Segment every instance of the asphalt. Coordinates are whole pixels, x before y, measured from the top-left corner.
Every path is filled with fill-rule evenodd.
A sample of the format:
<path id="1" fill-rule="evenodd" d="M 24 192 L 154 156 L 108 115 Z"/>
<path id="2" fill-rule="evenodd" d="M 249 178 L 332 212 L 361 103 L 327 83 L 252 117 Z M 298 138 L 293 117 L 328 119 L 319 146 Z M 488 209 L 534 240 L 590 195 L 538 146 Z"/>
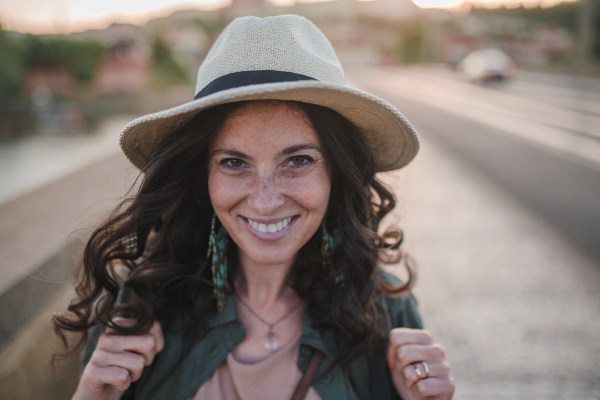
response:
<path id="1" fill-rule="evenodd" d="M 483 172 L 510 193 L 532 212 L 538 215 L 567 236 L 571 242 L 600 263 L 600 151 L 599 123 L 594 122 L 596 117 L 586 113 L 555 107 L 554 121 L 549 119 L 543 103 L 538 101 L 532 103 L 527 99 L 512 95 L 517 100 L 505 99 L 500 103 L 495 95 L 497 91 L 448 80 L 437 80 L 440 92 L 449 89 L 443 86 L 446 82 L 453 87 L 456 99 L 462 95 L 470 103 L 458 102 L 452 104 L 448 101 L 440 102 L 438 95 L 423 94 L 436 89 L 435 85 L 423 78 L 428 75 L 398 71 L 371 71 L 370 77 L 380 75 L 386 79 L 363 79 L 367 74 L 349 74 L 351 81 L 391 102 L 412 122 L 423 137 L 431 139 L 475 169 Z M 395 85 L 387 79 L 390 75 L 401 79 Z M 410 92 L 399 83 L 411 83 Z M 530 123 L 531 130 L 523 132 L 523 127 Z M 532 104 L 526 111 L 518 107 Z M 584 138 L 582 130 L 591 133 Z M 579 140 L 583 140 L 576 146 L 572 145 Z M 556 133 L 556 140 L 549 140 Z M 585 155 L 581 149 L 589 150 Z"/>
<path id="2" fill-rule="evenodd" d="M 379 95 L 393 104 L 415 125 L 422 139 L 422 150 L 407 168 L 383 177 L 398 196 L 398 211 L 387 221 L 401 226 L 406 236 L 405 251 L 419 266 L 419 279 L 414 292 L 418 299 L 425 326 L 445 348 L 456 382 L 456 399 L 600 399 L 600 262 L 594 244 L 599 236 L 598 210 L 600 182 L 595 164 L 513 133 L 489 126 L 465 114 L 456 114 L 424 102 L 411 100 L 404 87 L 393 86 L 388 79 L 377 82 L 377 71 L 371 71 L 374 78 L 368 81 L 364 72 L 360 74 L 347 74 L 352 84 Z M 402 268 L 395 267 L 395 271 L 402 276 Z"/>
<path id="3" fill-rule="evenodd" d="M 83 248 L 83 243 L 93 229 L 116 205 L 131 185 L 135 177 L 134 169 L 121 154 L 116 153 L 24 195 L 0 206 L 0 273 L 2 277 L 0 281 L 0 350 L 18 336 L 21 330 L 55 299 L 72 286 L 74 267 Z"/>
<path id="4" fill-rule="evenodd" d="M 389 223 L 395 223 L 403 229 L 406 237 L 405 251 L 418 265 L 419 277 L 415 291 L 425 326 L 446 350 L 456 383 L 456 399 L 557 399 L 598 399 L 600 390 L 600 267 L 595 260 L 585 255 L 561 232 L 532 212 L 503 188 L 431 139 L 423 132 L 423 147 L 416 160 L 404 170 L 384 178 L 398 195 L 399 209 Z M 395 268 L 401 276 L 402 269 Z"/>

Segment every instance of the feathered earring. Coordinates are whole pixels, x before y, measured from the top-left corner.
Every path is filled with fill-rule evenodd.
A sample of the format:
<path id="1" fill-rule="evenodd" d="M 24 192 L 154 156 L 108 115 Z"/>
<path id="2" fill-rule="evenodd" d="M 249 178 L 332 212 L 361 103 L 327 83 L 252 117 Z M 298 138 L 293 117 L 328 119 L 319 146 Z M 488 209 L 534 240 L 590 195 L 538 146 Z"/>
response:
<path id="1" fill-rule="evenodd" d="M 333 230 L 332 234 L 328 233 L 326 228 L 325 217 L 322 223 L 322 258 L 323 268 L 329 267 L 331 274 L 335 276 L 335 283 L 340 283 L 343 279 L 343 274 L 336 274 L 335 268 L 331 263 L 331 257 L 334 250 L 337 246 L 341 244 L 341 236 L 339 231 L 337 228 Z"/>
<path id="2" fill-rule="evenodd" d="M 225 302 L 224 291 L 230 291 L 228 279 L 227 278 L 227 250 L 229 238 L 228 234 L 224 227 L 221 225 L 217 233 L 215 233 L 216 212 L 212 219 L 207 255 L 207 259 L 212 254 L 211 266 L 213 285 L 213 296 L 217 301 L 217 307 L 219 312 L 222 312 Z"/>

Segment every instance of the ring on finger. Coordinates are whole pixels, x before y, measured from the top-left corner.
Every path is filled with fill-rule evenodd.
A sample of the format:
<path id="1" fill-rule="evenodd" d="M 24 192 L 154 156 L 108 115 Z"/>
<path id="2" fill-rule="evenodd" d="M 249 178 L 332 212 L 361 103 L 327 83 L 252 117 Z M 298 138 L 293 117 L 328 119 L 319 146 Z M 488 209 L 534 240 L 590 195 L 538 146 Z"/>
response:
<path id="1" fill-rule="evenodd" d="M 413 364 L 418 380 L 425 379 L 428 377 L 429 373 L 429 368 L 426 362 L 422 361 L 424 362 L 418 362 Z M 419 368 L 419 364 L 423 366 L 424 374 L 423 373 Z"/>
<path id="2" fill-rule="evenodd" d="M 420 363 L 423 365 L 425 373 L 425 375 L 423 379 L 426 379 L 428 377 L 429 373 L 429 368 L 426 362 L 424 361 Z"/>
<path id="3" fill-rule="evenodd" d="M 415 372 L 417 376 L 417 380 L 420 380 L 422 375 L 422 373 L 419 368 L 419 363 L 415 363 L 413 364 Z"/>

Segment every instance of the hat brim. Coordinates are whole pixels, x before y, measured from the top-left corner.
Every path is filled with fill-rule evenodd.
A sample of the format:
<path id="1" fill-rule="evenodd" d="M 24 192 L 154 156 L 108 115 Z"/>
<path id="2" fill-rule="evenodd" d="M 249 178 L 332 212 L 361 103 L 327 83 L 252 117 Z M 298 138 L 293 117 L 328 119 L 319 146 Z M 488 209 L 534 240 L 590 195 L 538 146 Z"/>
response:
<path id="1" fill-rule="evenodd" d="M 373 153 L 376 172 L 382 172 L 401 168 L 410 162 L 418 152 L 419 140 L 416 131 L 404 116 L 390 104 L 373 95 L 348 87 L 314 81 L 294 81 L 243 86 L 218 92 L 170 109 L 142 116 L 132 121 L 124 127 L 120 137 L 120 145 L 127 158 L 138 168 L 143 171 L 147 163 L 148 157 L 162 139 L 187 123 L 202 110 L 225 103 L 250 100 L 284 100 L 304 102 L 323 106 L 334 110 L 358 126 L 364 133 Z"/>

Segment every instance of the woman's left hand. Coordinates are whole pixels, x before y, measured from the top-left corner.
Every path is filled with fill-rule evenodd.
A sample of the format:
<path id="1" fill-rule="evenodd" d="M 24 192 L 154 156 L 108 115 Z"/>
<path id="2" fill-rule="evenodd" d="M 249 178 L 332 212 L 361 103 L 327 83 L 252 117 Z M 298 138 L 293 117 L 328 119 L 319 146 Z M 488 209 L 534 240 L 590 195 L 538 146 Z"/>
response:
<path id="1" fill-rule="evenodd" d="M 388 337 L 388 350 L 387 357 L 394 384 L 398 392 L 404 400 L 423 399 L 447 400 L 452 399 L 455 388 L 449 365 L 445 359 L 445 350 L 438 344 L 434 343 L 432 336 L 427 331 L 418 329 L 397 328 L 390 331 Z"/>

